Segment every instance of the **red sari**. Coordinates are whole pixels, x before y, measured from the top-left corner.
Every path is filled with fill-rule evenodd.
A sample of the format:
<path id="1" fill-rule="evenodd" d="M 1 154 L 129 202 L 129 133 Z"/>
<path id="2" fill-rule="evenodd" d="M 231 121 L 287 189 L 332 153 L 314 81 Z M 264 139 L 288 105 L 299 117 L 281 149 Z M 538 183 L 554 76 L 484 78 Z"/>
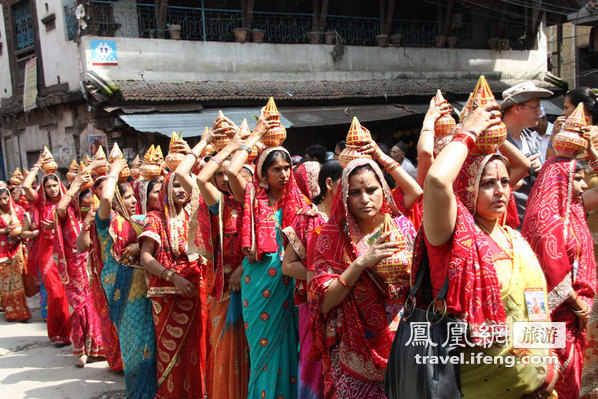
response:
<path id="1" fill-rule="evenodd" d="M 149 275 L 148 296 L 152 302 L 154 314 L 154 321 L 156 332 L 158 387 L 156 398 L 194 398 L 203 399 L 206 372 L 207 352 L 206 320 L 207 316 L 206 291 L 204 269 L 197 260 L 190 260 L 187 253 L 189 226 L 191 211 L 188 203 L 183 212 L 184 220 L 177 218 L 172 193 L 174 174 L 170 173 L 166 178 L 160 193 L 160 200 L 156 210 L 150 211 L 146 217 L 144 230 L 138 240 L 149 239 L 154 241 L 154 258 L 166 268 L 171 269 L 192 283 L 198 289 L 195 298 L 186 298 L 181 295 L 174 285 L 153 274 Z"/>
<path id="2" fill-rule="evenodd" d="M 372 160 L 360 159 L 349 163 L 343 172 L 342 178 L 330 219 L 319 231 L 313 252 L 308 253 L 308 264 L 314 264 L 315 276 L 310 285 L 311 330 L 316 352 L 321 357 L 324 368 L 324 379 L 325 397 L 353 397 L 384 398 L 383 379 L 394 335 L 391 326 L 397 315 L 388 313 L 387 304 L 395 302 L 391 292 L 398 296 L 406 295 L 406 288 L 398 285 L 393 287 L 383 282 L 374 272 L 364 271 L 345 300 L 326 314 L 321 311 L 328 286 L 364 251 L 367 244 L 367 236 L 355 241 L 361 233 L 354 218 L 349 211 L 347 203 L 350 172 L 357 167 L 367 164 L 374 170 L 383 187 L 384 201 L 381 213 L 390 216 L 398 226 L 406 244 L 400 251 L 410 255 L 413 249 L 414 228 L 410 221 L 399 213 L 380 169 Z"/>
<path id="3" fill-rule="evenodd" d="M 60 198 L 52 202 L 47 198 L 43 184 L 41 184 L 32 205 L 37 210 L 40 222 L 39 229 L 40 233 L 37 239 L 37 251 L 30 253 L 30 263 L 38 266 L 44 286 L 48 296 L 48 309 L 47 330 L 50 341 L 57 344 L 70 344 L 70 323 L 69 306 L 62 281 L 59 275 L 57 266 L 53 256 L 54 250 L 55 230 L 53 226 L 56 205 Z M 59 182 L 61 196 L 65 191 L 64 186 Z"/>
<path id="4" fill-rule="evenodd" d="M 2 234 L 0 237 L 0 293 L 5 316 L 7 321 L 24 321 L 32 318 L 31 313 L 27 304 L 23 282 L 23 271 L 26 266 L 25 264 L 24 247 L 19 237 L 12 237 L 8 234 Z M 23 208 L 15 204 L 11 197 L 9 204 L 10 211 L 0 217 L 0 230 L 7 227 L 16 221 L 22 226 L 25 216 L 25 212 Z"/>
<path id="5" fill-rule="evenodd" d="M 56 223 L 55 229 L 54 255 L 60 277 L 65 287 L 66 295 L 73 312 L 71 316 L 71 336 L 74 355 L 86 355 L 90 357 L 104 357 L 104 352 L 100 320 L 93 303 L 87 271 L 88 252 L 78 253 L 76 246 L 76 241 L 81 229 L 81 217 L 76 199 L 74 205 L 67 208 L 67 214 L 61 220 L 57 212 L 55 216 Z"/>
<path id="6" fill-rule="evenodd" d="M 545 274 L 548 287 L 548 303 L 552 321 L 566 323 L 567 333 L 567 344 L 565 348 L 556 350 L 561 362 L 564 374 L 557 384 L 556 389 L 560 398 L 577 398 L 579 394 L 584 352 L 587 343 L 584 338 L 585 332 L 579 330 L 576 316 L 565 300 L 572 290 L 591 308 L 597 288 L 596 269 L 592 239 L 585 217 L 585 210 L 581 198 L 573 201 L 571 189 L 577 161 L 564 158 L 553 157 L 545 163 L 530 194 L 522 229 L 522 233 L 537 254 Z"/>

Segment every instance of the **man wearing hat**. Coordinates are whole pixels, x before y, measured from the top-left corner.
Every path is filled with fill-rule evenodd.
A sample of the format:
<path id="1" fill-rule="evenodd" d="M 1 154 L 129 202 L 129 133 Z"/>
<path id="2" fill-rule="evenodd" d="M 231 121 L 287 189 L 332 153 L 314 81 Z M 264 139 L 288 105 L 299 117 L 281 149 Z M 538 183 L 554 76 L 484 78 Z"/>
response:
<path id="1" fill-rule="evenodd" d="M 531 134 L 538 124 L 541 113 L 540 98 L 552 96 L 553 92 L 538 87 L 530 80 L 516 85 L 504 91 L 502 95 L 503 100 L 499 107 L 503 115 L 503 121 L 507 128 L 508 135 L 507 139 L 521 150 L 532 163 L 527 177 L 522 180 L 522 185 L 514 192 L 520 223 L 522 223 L 528 197 L 538 172 L 541 167 L 541 146 L 539 141 Z"/>

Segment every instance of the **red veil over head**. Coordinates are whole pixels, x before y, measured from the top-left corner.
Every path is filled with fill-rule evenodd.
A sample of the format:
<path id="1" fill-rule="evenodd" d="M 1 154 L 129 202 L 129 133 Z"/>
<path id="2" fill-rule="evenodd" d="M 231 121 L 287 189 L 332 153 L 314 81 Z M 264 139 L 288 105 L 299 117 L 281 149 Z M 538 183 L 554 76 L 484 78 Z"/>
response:
<path id="1" fill-rule="evenodd" d="M 267 187 L 264 183 L 265 178 L 262 174 L 262 167 L 268 155 L 275 151 L 285 152 L 290 160 L 290 155 L 284 147 L 270 147 L 263 150 L 258 157 L 254 182 L 246 184 L 242 229 L 242 249 L 245 254 L 254 254 L 259 262 L 264 253 L 275 253 L 279 250 L 276 239 L 277 227 L 274 213 L 276 209 L 283 209 L 283 217 L 281 230 L 291 225 L 294 216 L 307 202 L 298 187 L 293 174 L 291 173 L 282 198 L 274 207 L 269 203 Z"/>
<path id="2" fill-rule="evenodd" d="M 575 201 L 572 197 L 572 186 L 577 161 L 566 158 L 554 157 L 548 160 L 540 172 L 529 196 L 527 208 L 522 227 L 522 233 L 536 254 L 544 271 L 547 282 L 549 305 L 551 312 L 564 302 L 571 289 L 575 290 L 590 305 L 596 290 L 596 267 L 591 234 L 586 222 L 584 209 L 581 197 Z"/>

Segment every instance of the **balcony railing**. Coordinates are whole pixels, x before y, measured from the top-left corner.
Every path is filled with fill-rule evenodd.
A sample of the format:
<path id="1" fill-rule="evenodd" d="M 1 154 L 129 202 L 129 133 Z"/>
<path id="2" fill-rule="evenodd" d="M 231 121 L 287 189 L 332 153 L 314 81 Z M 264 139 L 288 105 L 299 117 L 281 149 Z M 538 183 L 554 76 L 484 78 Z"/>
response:
<path id="1" fill-rule="evenodd" d="M 140 4 L 98 0 L 90 0 L 88 10 L 88 33 L 103 36 L 136 37 L 144 38 L 161 37 L 168 37 L 164 28 L 158 29 L 156 22 L 155 4 Z M 242 16 L 239 10 L 180 7 L 170 5 L 167 10 L 167 23 L 181 26 L 181 39 L 186 40 L 221 41 L 234 41 L 233 29 L 242 27 Z M 270 43 L 308 43 L 313 15 L 295 13 L 253 12 L 253 28 L 264 30 L 264 41 Z M 375 18 L 328 15 L 325 31 L 336 31 L 347 45 L 376 45 L 376 35 L 380 33 L 380 18 Z M 436 22 L 394 19 L 391 34 L 402 34 L 402 46 L 417 47 L 434 47 L 438 29 Z M 456 34 L 458 38 L 457 47 L 474 48 L 488 48 L 489 26 L 463 24 Z M 75 24 L 77 19 L 67 15 L 67 23 Z M 65 8 L 65 13 L 74 12 L 72 8 Z M 77 29 L 71 26 L 68 30 Z"/>

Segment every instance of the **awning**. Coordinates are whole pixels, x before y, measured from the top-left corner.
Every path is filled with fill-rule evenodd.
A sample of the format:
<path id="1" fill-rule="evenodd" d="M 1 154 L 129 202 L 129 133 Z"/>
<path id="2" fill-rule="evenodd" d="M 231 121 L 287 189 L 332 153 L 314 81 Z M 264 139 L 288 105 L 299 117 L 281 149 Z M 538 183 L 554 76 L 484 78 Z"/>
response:
<path id="1" fill-rule="evenodd" d="M 365 122 L 383 120 L 390 120 L 413 114 L 414 113 L 405 106 L 390 104 L 385 104 L 381 105 L 330 106 L 308 107 L 279 107 L 280 113 L 290 121 L 293 127 L 302 127 L 350 124 L 354 115 L 358 118 L 360 122 Z"/>
<path id="2" fill-rule="evenodd" d="M 141 132 L 156 133 L 170 137 L 173 131 L 180 132 L 184 138 L 202 136 L 205 126 L 210 127 L 217 117 L 219 109 L 205 109 L 200 112 L 176 113 L 150 113 L 122 114 L 118 116 L 128 125 Z M 222 110 L 225 115 L 238 125 L 240 125 L 245 117 L 251 129 L 255 124 L 255 120 L 254 116 L 258 116 L 260 111 L 260 107 L 248 107 L 244 108 L 223 108 Z M 281 115 L 281 124 L 286 128 L 292 127 L 291 122 Z"/>
<path id="3" fill-rule="evenodd" d="M 420 106 L 385 104 L 380 105 L 328 106 L 296 107 L 283 107 L 279 108 L 282 124 L 285 128 L 336 125 L 341 124 L 349 124 L 354 116 L 363 122 L 394 119 L 420 112 Z M 144 113 L 124 114 L 118 115 L 126 124 L 141 132 L 156 133 L 170 137 L 173 131 L 181 132 L 184 138 L 202 136 L 205 126 L 210 127 L 217 116 L 219 109 L 213 108 L 194 112 L 168 113 L 163 112 L 157 113 Z M 244 107 L 242 108 L 222 108 L 222 112 L 239 126 L 245 117 L 252 129 L 255 124 L 255 116 L 259 115 L 260 107 Z M 425 105 L 423 113 L 428 109 Z"/>

